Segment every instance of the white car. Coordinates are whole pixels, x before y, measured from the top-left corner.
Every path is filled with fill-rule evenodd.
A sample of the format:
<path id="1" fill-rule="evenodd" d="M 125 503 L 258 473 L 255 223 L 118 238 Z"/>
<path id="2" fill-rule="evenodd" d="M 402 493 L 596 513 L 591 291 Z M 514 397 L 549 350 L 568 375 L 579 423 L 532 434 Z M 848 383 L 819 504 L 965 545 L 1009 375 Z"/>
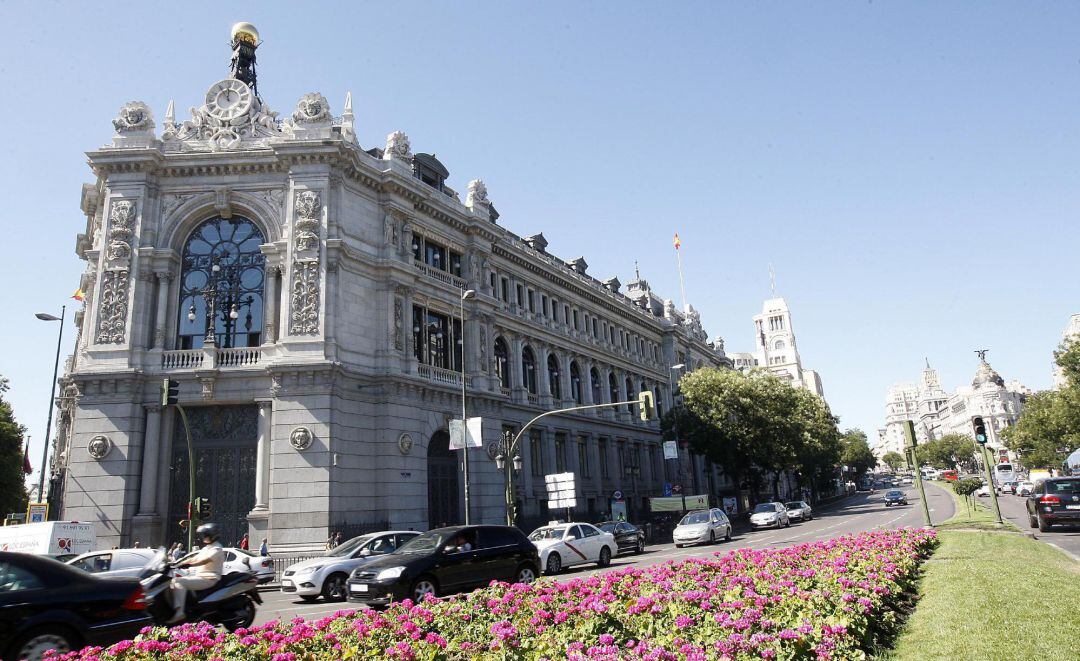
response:
<path id="1" fill-rule="evenodd" d="M 268 583 L 274 580 L 276 574 L 271 557 L 262 557 L 252 552 L 237 548 L 224 548 L 225 556 L 223 575 L 227 575 L 231 573 L 251 571 L 256 574 L 258 584 Z"/>
<path id="2" fill-rule="evenodd" d="M 1018 496 L 1029 496 L 1034 488 L 1034 482 L 1026 480 L 1017 483 L 1015 489 L 1015 494 Z"/>
<path id="3" fill-rule="evenodd" d="M 68 565 L 101 577 L 118 576 L 137 577 L 142 570 L 156 554 L 158 550 L 147 548 L 128 548 L 86 553 L 66 561 Z"/>
<path id="4" fill-rule="evenodd" d="M 788 512 L 789 519 L 800 521 L 809 521 L 813 519 L 812 508 L 804 501 L 794 501 L 784 504 Z"/>
<path id="5" fill-rule="evenodd" d="M 588 523 L 563 523 L 544 526 L 536 529 L 528 537 L 539 551 L 541 566 L 545 574 L 558 574 L 564 567 L 595 562 L 599 567 L 606 567 L 617 553 L 617 544 L 613 535 L 602 531 Z"/>
<path id="6" fill-rule="evenodd" d="M 697 510 L 687 513 L 672 532 L 674 545 L 680 548 L 687 544 L 706 543 L 712 544 L 721 539 L 730 541 L 732 533 L 732 525 L 724 511 L 718 508 L 713 508 L 709 510 Z"/>
<path id="7" fill-rule="evenodd" d="M 772 527 L 781 528 L 790 526 L 790 520 L 786 508 L 783 503 L 777 502 L 769 502 L 767 503 L 759 503 L 752 512 L 750 518 L 750 524 L 753 529 Z"/>
<path id="8" fill-rule="evenodd" d="M 281 592 L 288 594 L 295 594 L 305 601 L 315 601 L 321 596 L 328 600 L 343 600 L 348 596 L 346 583 L 353 570 L 374 558 L 391 552 L 421 533 L 414 531 L 388 531 L 360 536 L 349 540 L 328 551 L 324 555 L 296 563 L 286 568 L 281 578 Z"/>

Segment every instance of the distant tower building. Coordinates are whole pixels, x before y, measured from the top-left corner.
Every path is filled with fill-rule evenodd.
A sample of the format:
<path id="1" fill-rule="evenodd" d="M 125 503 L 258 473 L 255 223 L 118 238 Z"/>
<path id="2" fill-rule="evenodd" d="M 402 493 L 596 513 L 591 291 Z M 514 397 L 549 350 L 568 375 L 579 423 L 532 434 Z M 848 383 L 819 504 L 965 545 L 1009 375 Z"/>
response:
<path id="1" fill-rule="evenodd" d="M 775 297 L 765 300 L 761 313 L 753 317 L 757 338 L 753 365 L 764 366 L 774 375 L 792 381 L 794 385 L 801 386 L 824 398 L 820 375 L 815 371 L 803 368 L 797 345 L 789 307 L 783 297 Z M 735 354 L 737 368 L 753 366 L 751 365 L 738 365 L 739 360 L 748 360 L 745 356 Z"/>
<path id="2" fill-rule="evenodd" d="M 1062 338 L 1063 342 L 1067 342 L 1072 339 L 1080 339 L 1080 313 L 1071 315 L 1068 323 L 1062 334 Z M 1053 373 L 1054 389 L 1059 390 L 1066 385 L 1066 380 L 1061 369 L 1055 362 L 1053 365 Z"/>

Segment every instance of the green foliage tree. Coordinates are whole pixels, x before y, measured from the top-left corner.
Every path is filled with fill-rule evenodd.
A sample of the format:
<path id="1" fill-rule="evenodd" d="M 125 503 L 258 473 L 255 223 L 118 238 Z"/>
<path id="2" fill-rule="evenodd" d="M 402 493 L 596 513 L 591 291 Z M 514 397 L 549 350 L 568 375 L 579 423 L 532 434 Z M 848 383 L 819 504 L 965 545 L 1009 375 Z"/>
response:
<path id="1" fill-rule="evenodd" d="M 28 496 L 25 486 L 23 436 L 25 428 L 16 422 L 11 405 L 3 397 L 8 388 L 7 380 L 0 377 L 0 513 L 5 515 L 10 512 L 25 512 L 27 504 Z"/>
<path id="2" fill-rule="evenodd" d="M 1016 424 L 1006 429 L 1003 436 L 1007 447 L 1018 454 L 1022 463 L 1029 468 L 1058 468 L 1071 451 L 1080 446 L 1080 341 L 1073 340 L 1062 344 L 1055 354 L 1055 360 L 1065 376 L 1066 384 L 1060 391 L 1044 391 L 1029 397 Z"/>
<path id="3" fill-rule="evenodd" d="M 858 429 L 848 429 L 843 432 L 840 439 L 842 450 L 840 459 L 843 464 L 854 469 L 856 475 L 860 477 L 876 465 L 877 459 L 869 446 L 865 432 Z"/>
<path id="4" fill-rule="evenodd" d="M 946 434 L 939 439 L 935 439 L 919 445 L 917 449 L 918 460 L 922 463 L 927 463 L 938 469 L 955 469 L 960 465 L 971 465 L 975 454 L 974 439 L 970 436 L 959 434 Z"/>
<path id="5" fill-rule="evenodd" d="M 963 497 L 968 511 L 969 519 L 972 508 L 972 496 L 983 484 L 982 480 L 976 477 L 963 479 L 953 482 L 953 488 L 954 492 Z"/>
<path id="6" fill-rule="evenodd" d="M 882 457 L 882 461 L 894 471 L 906 463 L 903 455 L 894 451 L 890 451 Z"/>
<path id="7" fill-rule="evenodd" d="M 818 481 L 836 465 L 840 449 L 833 416 L 819 398 L 761 370 L 745 373 L 704 367 L 685 376 L 678 382 L 684 403 L 665 414 L 662 423 L 665 440 L 673 440 L 677 426 L 679 439 L 688 443 L 693 450 L 719 466 L 739 485 L 748 484 L 754 492 L 763 491 L 767 475 L 772 475 L 772 492 L 778 498 L 780 472 L 787 469 L 796 469 L 802 482 L 816 492 Z"/>

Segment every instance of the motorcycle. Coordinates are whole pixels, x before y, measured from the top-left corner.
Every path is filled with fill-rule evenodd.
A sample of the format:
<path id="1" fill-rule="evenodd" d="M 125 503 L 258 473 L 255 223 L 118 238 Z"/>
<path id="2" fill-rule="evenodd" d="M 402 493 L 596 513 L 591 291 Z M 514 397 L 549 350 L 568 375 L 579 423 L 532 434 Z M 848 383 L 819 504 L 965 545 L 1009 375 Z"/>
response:
<path id="1" fill-rule="evenodd" d="M 221 625 L 230 632 L 251 626 L 255 618 L 257 605 L 263 603 L 257 589 L 257 577 L 255 571 L 226 573 L 214 586 L 207 589 L 187 592 L 184 622 L 204 621 L 216 625 Z M 165 626 L 174 614 L 171 596 L 170 583 L 176 572 L 178 562 L 171 562 L 162 548 L 144 568 L 140 575 L 142 588 L 150 605 L 147 610 L 158 626 Z"/>

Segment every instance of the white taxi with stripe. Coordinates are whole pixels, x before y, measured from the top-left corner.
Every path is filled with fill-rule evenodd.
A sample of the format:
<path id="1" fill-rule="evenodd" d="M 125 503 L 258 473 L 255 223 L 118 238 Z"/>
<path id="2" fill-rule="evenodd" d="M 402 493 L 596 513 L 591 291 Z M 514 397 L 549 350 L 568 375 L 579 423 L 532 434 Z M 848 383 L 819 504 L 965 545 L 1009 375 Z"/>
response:
<path id="1" fill-rule="evenodd" d="M 562 523 L 546 525 L 533 531 L 528 537 L 538 549 L 544 574 L 555 574 L 568 566 L 592 563 L 602 567 L 607 566 L 612 558 L 617 552 L 617 544 L 612 534 L 604 532 L 587 523 Z"/>

